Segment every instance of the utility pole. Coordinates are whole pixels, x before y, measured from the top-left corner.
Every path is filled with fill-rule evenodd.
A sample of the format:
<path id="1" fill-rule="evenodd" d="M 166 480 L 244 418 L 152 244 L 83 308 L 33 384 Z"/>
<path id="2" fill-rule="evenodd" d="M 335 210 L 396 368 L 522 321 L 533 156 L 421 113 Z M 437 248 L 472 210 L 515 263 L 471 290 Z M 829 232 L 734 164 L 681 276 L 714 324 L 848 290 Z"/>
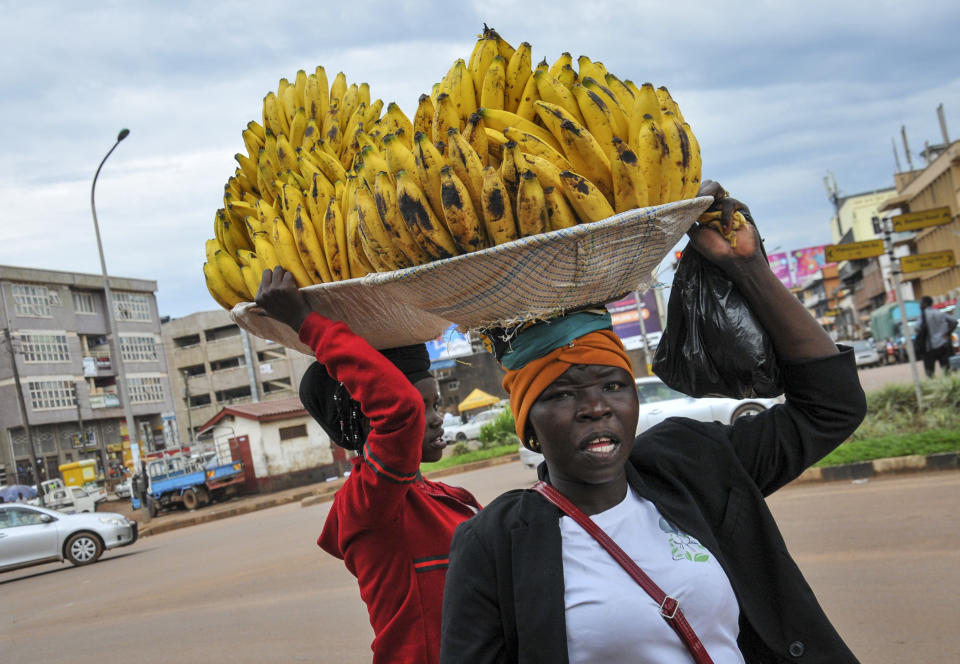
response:
<path id="1" fill-rule="evenodd" d="M 15 351 L 9 327 L 7 325 L 4 329 L 4 337 L 9 350 L 12 369 L 20 414 L 26 434 L 32 466 L 32 470 L 37 488 L 37 494 L 41 505 L 45 504 L 44 495 L 37 454 L 30 426 L 27 418 L 27 414 Z M 6 309 L 5 299 L 4 308 Z"/>
<path id="2" fill-rule="evenodd" d="M 186 369 L 181 371 L 184 382 L 184 399 L 186 408 L 188 423 L 188 444 L 192 450 L 193 444 L 194 431 L 192 422 L 191 405 L 190 401 L 191 397 L 189 385 L 189 375 Z"/>
<path id="3" fill-rule="evenodd" d="M 635 303 L 637 310 L 643 344 L 644 359 L 645 365 L 645 372 L 649 373 L 649 368 L 651 364 L 651 361 L 648 342 L 647 338 L 643 313 L 644 306 L 641 298 L 641 294 L 639 290 L 634 292 Z"/>
<path id="4" fill-rule="evenodd" d="M 919 411 L 923 409 L 923 400 L 916 360 L 916 354 L 912 338 L 912 327 L 907 317 L 901 286 L 900 276 L 901 270 L 898 260 L 894 255 L 894 248 L 892 239 L 893 225 L 891 217 L 884 217 L 883 224 L 885 247 L 889 256 L 895 292 L 901 319 L 901 324 L 904 332 L 908 357 L 908 361 L 910 365 L 915 391 L 915 395 Z"/>

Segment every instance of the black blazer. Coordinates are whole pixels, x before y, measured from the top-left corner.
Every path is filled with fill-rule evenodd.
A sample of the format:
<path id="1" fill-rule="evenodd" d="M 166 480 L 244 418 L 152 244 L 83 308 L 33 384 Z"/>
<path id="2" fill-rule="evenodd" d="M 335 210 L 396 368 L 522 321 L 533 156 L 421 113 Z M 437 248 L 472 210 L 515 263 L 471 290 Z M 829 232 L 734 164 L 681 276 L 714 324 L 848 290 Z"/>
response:
<path id="1" fill-rule="evenodd" d="M 843 664 L 857 661 L 830 623 L 790 555 L 764 499 L 846 439 L 862 421 L 866 407 L 852 352 L 848 348 L 836 356 L 783 364 L 787 402 L 730 426 L 673 417 L 638 436 L 626 471 L 629 484 L 640 495 L 655 503 L 663 516 L 694 537 L 717 557 L 727 574 L 740 604 L 740 647 L 748 663 L 798 662 L 814 664 Z M 493 662 L 567 662 L 559 510 L 538 494 L 528 489 L 508 491 L 456 529 L 452 544 L 443 607 L 441 664 L 467 664 Z M 547 479 L 544 463 L 539 472 Z"/>

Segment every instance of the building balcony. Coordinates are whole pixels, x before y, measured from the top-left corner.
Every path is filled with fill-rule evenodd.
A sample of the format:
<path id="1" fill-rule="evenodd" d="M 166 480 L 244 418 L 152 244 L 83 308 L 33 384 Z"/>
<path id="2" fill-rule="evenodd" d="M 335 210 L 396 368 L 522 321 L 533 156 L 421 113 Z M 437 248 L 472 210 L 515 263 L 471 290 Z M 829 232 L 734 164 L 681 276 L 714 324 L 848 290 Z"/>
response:
<path id="1" fill-rule="evenodd" d="M 84 377 L 98 377 L 112 375 L 113 373 L 112 361 L 109 354 L 103 353 L 99 353 L 93 356 L 87 356 L 82 358 L 83 370 Z"/>

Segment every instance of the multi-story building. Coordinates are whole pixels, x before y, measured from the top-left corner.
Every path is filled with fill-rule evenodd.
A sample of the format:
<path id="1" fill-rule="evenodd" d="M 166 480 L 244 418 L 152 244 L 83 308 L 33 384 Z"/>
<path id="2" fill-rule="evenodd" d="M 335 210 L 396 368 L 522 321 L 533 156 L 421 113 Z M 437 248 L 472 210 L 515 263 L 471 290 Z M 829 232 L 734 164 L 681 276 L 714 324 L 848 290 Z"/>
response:
<path id="1" fill-rule="evenodd" d="M 960 260 L 960 140 L 949 143 L 945 140 L 943 145 L 929 147 L 936 148 L 928 152 L 929 162 L 925 168 L 896 174 L 897 194 L 882 203 L 881 208 L 888 214 L 918 212 L 945 207 L 949 209 L 951 219 L 949 223 L 922 229 L 913 234 L 909 242 L 911 253 L 922 254 L 952 249 L 956 258 Z M 915 297 L 930 296 L 936 301 L 955 300 L 960 294 L 960 263 L 951 267 L 904 274 L 904 282 L 912 283 Z"/>
<path id="2" fill-rule="evenodd" d="M 124 440 L 129 444 L 118 382 L 117 348 L 111 337 L 102 276 L 0 265 L 0 322 L 4 331 L 0 357 L 0 475 L 9 483 L 35 483 L 31 457 L 35 451 L 44 479 L 57 476 L 60 464 L 90 458 L 98 459 L 101 472 L 123 461 Z M 140 446 L 147 452 L 178 445 L 171 390 L 160 332 L 160 320 L 155 297 L 156 281 L 110 277 L 119 347 Z M 15 361 L 26 413 L 24 423 L 16 393 Z M 29 446 L 26 423 L 29 427 L 34 449 Z"/>
<path id="3" fill-rule="evenodd" d="M 275 343 L 250 335 L 237 326 L 224 309 L 194 313 L 184 317 L 162 321 L 161 332 L 175 395 L 174 402 L 181 439 L 185 444 L 196 440 L 197 430 L 227 406 L 297 396 L 300 380 L 314 358 Z"/>
<path id="4" fill-rule="evenodd" d="M 836 341 L 840 335 L 836 321 L 839 299 L 840 281 L 838 277 L 838 269 L 836 265 L 827 265 L 806 279 L 802 285 L 798 296 L 806 308 L 811 314 Z"/>

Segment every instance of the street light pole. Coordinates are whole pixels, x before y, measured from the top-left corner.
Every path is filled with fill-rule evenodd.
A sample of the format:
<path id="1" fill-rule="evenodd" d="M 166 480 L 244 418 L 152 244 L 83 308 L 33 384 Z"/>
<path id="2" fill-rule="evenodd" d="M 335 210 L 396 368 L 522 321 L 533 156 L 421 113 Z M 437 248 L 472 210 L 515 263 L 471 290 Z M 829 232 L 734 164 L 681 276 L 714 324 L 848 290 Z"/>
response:
<path id="1" fill-rule="evenodd" d="M 124 410 L 135 474 L 142 473 L 137 429 L 131 407 L 128 388 L 120 348 L 120 343 L 114 313 L 113 295 L 110 284 L 95 207 L 95 189 L 98 176 L 105 162 L 116 148 L 131 132 L 125 128 L 120 131 L 114 144 L 106 154 L 100 163 L 94 176 L 91 188 L 91 207 L 99 256 L 103 277 L 108 321 L 111 339 L 111 356 L 116 364 L 117 380 L 119 385 L 120 397 Z M 144 509 L 144 521 L 149 520 L 149 510 Z"/>

